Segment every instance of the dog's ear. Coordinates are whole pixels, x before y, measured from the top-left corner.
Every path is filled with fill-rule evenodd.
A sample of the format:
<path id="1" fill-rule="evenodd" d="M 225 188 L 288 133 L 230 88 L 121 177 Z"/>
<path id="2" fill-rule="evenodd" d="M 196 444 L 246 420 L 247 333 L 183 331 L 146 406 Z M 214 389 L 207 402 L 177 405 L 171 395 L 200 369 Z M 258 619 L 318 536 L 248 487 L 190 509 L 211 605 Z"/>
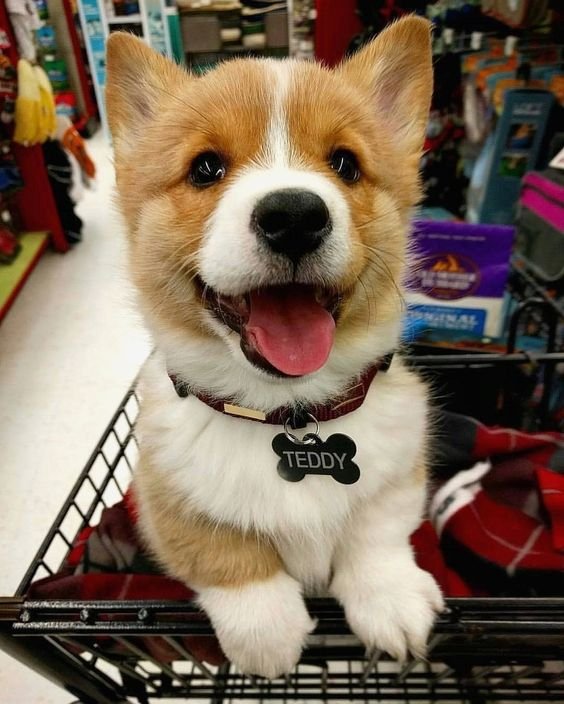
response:
<path id="1" fill-rule="evenodd" d="M 343 78 L 371 95 L 375 109 L 393 132 L 394 140 L 411 154 L 419 154 L 422 149 L 431 100 L 433 80 L 431 42 L 431 24 L 426 20 L 412 15 L 390 25 L 356 54 L 339 66 L 337 70 Z"/>
<path id="2" fill-rule="evenodd" d="M 140 135 L 148 122 L 158 111 L 160 105 L 173 94 L 177 85 L 190 79 L 189 74 L 179 66 L 151 49 L 141 40 L 130 34 L 123 32 L 115 32 L 110 35 L 107 45 L 107 79 L 106 98 L 109 126 L 115 141 L 134 141 L 136 136 Z"/>

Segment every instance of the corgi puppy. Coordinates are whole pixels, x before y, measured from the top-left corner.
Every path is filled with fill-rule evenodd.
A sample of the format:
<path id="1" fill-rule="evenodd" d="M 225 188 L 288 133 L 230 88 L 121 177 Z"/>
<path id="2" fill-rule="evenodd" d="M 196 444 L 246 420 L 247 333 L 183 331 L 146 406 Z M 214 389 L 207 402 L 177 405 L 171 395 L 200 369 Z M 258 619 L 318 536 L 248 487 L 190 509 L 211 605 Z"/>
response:
<path id="1" fill-rule="evenodd" d="M 156 349 L 144 373 L 139 429 L 140 459 L 134 480 L 142 539 L 166 572 L 194 588 L 228 658 L 244 672 L 272 678 L 292 670 L 313 627 L 303 596 L 329 593 L 342 604 L 350 627 L 368 649 L 380 649 L 401 660 L 410 652 L 421 656 L 443 598 L 431 575 L 416 566 L 408 538 L 421 521 L 425 496 L 428 405 L 425 384 L 395 356 L 387 371 L 383 359 L 398 347 L 409 222 L 421 192 L 418 171 L 432 91 L 430 24 L 412 16 L 392 24 L 363 49 L 333 70 L 309 61 L 249 59 L 228 61 L 202 76 L 192 75 L 127 34 L 111 34 L 108 45 L 107 109 L 114 142 L 118 200 L 128 229 L 131 272 Z M 272 441 L 281 434 L 287 445 L 286 469 L 321 466 L 324 455 L 309 463 L 307 451 L 343 434 L 355 444 L 358 478 L 320 469 L 285 476 Z M 298 414 L 309 423 L 306 437 L 295 427 Z M 348 449 L 337 460 L 352 462 Z"/>

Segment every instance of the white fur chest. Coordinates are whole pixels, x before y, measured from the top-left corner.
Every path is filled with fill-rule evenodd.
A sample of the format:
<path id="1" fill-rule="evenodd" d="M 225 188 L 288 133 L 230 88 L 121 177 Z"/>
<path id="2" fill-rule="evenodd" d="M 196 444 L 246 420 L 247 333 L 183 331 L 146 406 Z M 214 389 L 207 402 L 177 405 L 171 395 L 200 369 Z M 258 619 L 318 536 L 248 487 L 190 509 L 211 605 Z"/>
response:
<path id="1" fill-rule="evenodd" d="M 227 416 L 213 410 L 194 397 L 178 398 L 161 364 L 152 359 L 144 375 L 142 412 L 139 424 L 141 451 L 149 451 L 156 471 L 197 509 L 213 519 L 245 529 L 253 528 L 271 535 L 277 542 L 290 572 L 305 582 L 318 583 L 327 578 L 333 549 L 346 525 L 347 519 L 356 506 L 374 496 L 382 486 L 410 471 L 420 451 L 425 430 L 426 404 L 424 387 L 395 362 L 391 370 L 376 377 L 361 408 L 341 418 L 321 424 L 320 435 L 324 438 L 335 432 L 348 434 L 358 446 L 355 460 L 361 471 L 359 482 L 344 486 L 330 477 L 309 475 L 297 483 L 285 481 L 277 473 L 278 458 L 271 447 L 273 437 L 283 430 L 279 427 Z"/>

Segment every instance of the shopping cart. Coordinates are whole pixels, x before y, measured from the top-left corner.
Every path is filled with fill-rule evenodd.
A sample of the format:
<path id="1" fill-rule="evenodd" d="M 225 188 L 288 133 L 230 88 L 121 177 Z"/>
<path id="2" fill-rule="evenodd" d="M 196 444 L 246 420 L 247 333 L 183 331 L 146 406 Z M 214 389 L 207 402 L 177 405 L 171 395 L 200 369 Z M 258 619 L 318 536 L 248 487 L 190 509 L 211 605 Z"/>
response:
<path id="1" fill-rule="evenodd" d="M 135 422 L 139 407 L 134 387 L 124 398 L 39 549 L 14 597 L 0 599 L 0 647 L 67 690 L 75 699 L 90 704 L 136 701 L 141 704 L 164 698 L 197 700 L 215 703 L 240 700 L 313 701 L 444 702 L 478 704 L 495 701 L 518 702 L 564 702 L 564 593 L 561 598 L 460 598 L 447 600 L 448 608 L 438 620 L 430 641 L 428 661 L 410 660 L 401 667 L 380 652 L 368 655 L 350 631 L 340 608 L 332 599 L 309 599 L 308 608 L 319 623 L 299 665 L 288 676 L 271 681 L 242 675 L 228 663 L 215 668 L 199 661 L 186 649 L 183 637 L 212 636 L 211 626 L 191 602 L 30 600 L 25 596 L 32 581 L 57 572 L 81 529 L 98 521 L 102 510 L 123 498 L 136 460 Z M 564 353 L 555 353 L 556 332 L 564 317 L 558 305 L 524 269 L 516 269 L 511 278 L 510 288 L 515 301 L 507 352 L 494 354 L 415 349 L 407 360 L 425 371 L 446 404 L 487 420 L 536 428 L 548 424 L 555 366 L 564 362 Z M 533 355 L 514 351 L 518 326 L 527 315 L 536 322 L 547 343 L 546 351 Z M 534 370 L 535 388 L 543 391 L 528 410 L 512 396 L 521 369 Z M 156 639 L 176 654 L 165 662 L 147 647 L 148 638 Z"/>

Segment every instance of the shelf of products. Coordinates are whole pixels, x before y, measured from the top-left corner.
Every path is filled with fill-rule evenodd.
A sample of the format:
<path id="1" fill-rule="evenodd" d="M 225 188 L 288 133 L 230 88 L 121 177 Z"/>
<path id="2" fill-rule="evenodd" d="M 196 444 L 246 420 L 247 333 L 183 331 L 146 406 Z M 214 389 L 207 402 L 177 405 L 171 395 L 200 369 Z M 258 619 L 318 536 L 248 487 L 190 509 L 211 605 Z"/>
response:
<path id="1" fill-rule="evenodd" d="M 93 134 L 99 126 L 97 102 L 93 88 L 89 65 L 81 32 L 76 7 L 74 0 L 42 0 L 40 8 L 40 17 L 43 24 L 36 32 L 36 42 L 38 49 L 38 59 L 48 76 L 54 91 L 58 114 L 67 116 L 73 122 L 77 129 L 88 135 Z"/>
<path id="2" fill-rule="evenodd" d="M 24 185 L 14 196 L 14 201 L 19 212 L 24 229 L 31 231 L 48 231 L 51 236 L 51 242 L 57 251 L 64 252 L 68 250 L 69 246 L 64 234 L 61 222 L 50 186 L 41 145 L 23 146 L 14 143 L 13 148 L 14 157 Z M 15 39 L 5 4 L 0 2 L 0 28 L 6 35 L 8 43 L 4 50 L 5 55 L 12 65 L 16 66 L 19 58 Z"/>
<path id="3" fill-rule="evenodd" d="M 75 56 L 71 33 L 66 33 L 67 24 L 72 19 L 70 0 L 54 0 L 48 4 L 55 12 L 49 15 L 46 1 L 40 7 L 44 22 L 37 30 L 33 29 L 33 5 L 29 11 L 31 17 L 24 34 L 20 31 L 16 39 L 13 29 L 13 13 L 9 14 L 4 3 L 0 3 L 0 111 L 2 115 L 0 126 L 0 321 L 5 316 L 49 244 L 57 252 L 63 253 L 81 239 L 82 222 L 73 209 L 80 192 L 77 175 L 81 170 L 84 181 L 95 176 L 95 166 L 89 157 L 82 138 L 73 126 L 72 119 L 82 118 L 83 126 L 95 115 L 95 104 L 80 113 L 75 111 L 78 94 L 70 84 L 70 57 Z M 60 112 L 57 98 L 63 95 L 70 97 Z M 42 89 L 43 95 L 40 109 L 36 96 Z M 86 69 L 82 63 L 83 79 L 87 78 Z M 77 78 L 75 85 L 88 85 Z"/>
<path id="4" fill-rule="evenodd" d="M 245 0 L 229 2 L 213 1 L 209 3 L 203 3 L 198 0 L 178 0 L 183 61 L 185 60 L 191 70 L 200 73 L 210 69 L 220 61 L 238 56 L 286 57 L 291 53 L 290 48 L 292 2 L 273 2 L 258 0 Z"/>
<path id="5" fill-rule="evenodd" d="M 168 56 L 172 56 L 171 34 L 166 9 L 165 0 L 141 0 L 133 2 L 123 2 L 123 0 L 78 0 L 77 6 L 89 61 L 102 124 L 106 133 L 109 134 L 105 106 L 106 63 L 105 59 L 106 43 L 110 33 L 122 29 L 129 31 L 144 39 L 153 49 Z"/>

